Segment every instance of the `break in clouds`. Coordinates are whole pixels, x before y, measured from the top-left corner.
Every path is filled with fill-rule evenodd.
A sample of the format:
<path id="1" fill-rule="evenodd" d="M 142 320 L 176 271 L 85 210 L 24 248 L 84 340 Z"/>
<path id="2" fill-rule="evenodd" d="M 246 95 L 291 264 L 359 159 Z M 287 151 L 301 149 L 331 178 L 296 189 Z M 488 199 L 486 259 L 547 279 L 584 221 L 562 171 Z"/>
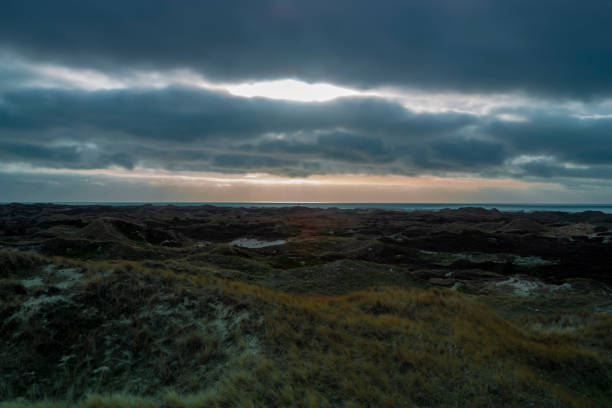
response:
<path id="1" fill-rule="evenodd" d="M 80 182 L 84 170 L 92 182 L 105 183 L 93 170 L 115 169 L 234 174 L 261 173 L 289 177 L 353 174 L 488 178 L 554 184 L 577 191 L 584 189 L 610 191 L 607 181 L 612 175 L 612 34 L 608 17 L 612 11 L 610 2 L 589 1 L 579 6 L 567 1 L 509 2 L 471 0 L 419 2 L 303 1 L 225 1 L 221 2 L 109 1 L 4 2 L 0 20 L 0 171 L 7 196 L 17 200 L 25 182 L 43 185 L 45 191 L 58 179 L 64 189 Z M 315 101 L 296 101 L 300 95 L 267 95 L 265 90 L 251 98 L 236 90 L 245 84 L 288 79 L 314 84 L 327 83 L 345 91 Z"/>

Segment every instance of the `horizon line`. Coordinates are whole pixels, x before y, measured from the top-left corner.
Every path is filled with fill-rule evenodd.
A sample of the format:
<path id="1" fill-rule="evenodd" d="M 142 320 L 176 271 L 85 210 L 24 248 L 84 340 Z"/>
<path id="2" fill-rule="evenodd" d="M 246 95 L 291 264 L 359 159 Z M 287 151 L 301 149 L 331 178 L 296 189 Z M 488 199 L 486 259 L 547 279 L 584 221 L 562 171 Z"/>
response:
<path id="1" fill-rule="evenodd" d="M 400 201 L 378 202 L 356 201 L 62 201 L 44 200 L 42 201 L 10 201 L 0 202 L 0 205 L 15 204 L 119 204 L 123 203 L 128 204 L 294 204 L 376 204 L 380 205 L 387 204 L 424 205 L 506 205 L 526 206 L 528 205 L 541 206 L 561 206 L 574 205 L 578 206 L 582 205 L 587 206 L 612 206 L 612 203 L 564 202 L 441 202 L 408 202 Z"/>

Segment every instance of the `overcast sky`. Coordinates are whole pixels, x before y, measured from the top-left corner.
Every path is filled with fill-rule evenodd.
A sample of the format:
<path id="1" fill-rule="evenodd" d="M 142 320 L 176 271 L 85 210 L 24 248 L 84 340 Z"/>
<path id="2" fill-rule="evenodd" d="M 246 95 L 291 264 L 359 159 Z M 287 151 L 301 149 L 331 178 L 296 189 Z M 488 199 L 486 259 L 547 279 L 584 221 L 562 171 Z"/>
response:
<path id="1" fill-rule="evenodd" d="M 178 1 L 3 0 L 0 15 L 0 201 L 251 201 L 566 202 L 611 203 L 612 197 L 612 1 L 519 0 L 375 1 L 344 0 Z"/>

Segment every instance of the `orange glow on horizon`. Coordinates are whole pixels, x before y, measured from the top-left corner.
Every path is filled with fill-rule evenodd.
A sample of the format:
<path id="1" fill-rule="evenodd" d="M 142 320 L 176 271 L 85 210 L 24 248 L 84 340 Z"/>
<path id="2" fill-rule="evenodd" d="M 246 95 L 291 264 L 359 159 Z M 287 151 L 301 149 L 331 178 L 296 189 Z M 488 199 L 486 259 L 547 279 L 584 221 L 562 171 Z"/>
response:
<path id="1" fill-rule="evenodd" d="M 16 173 L 57 177 L 70 176 L 88 177 L 87 182 L 110 187 L 112 195 L 117 194 L 120 201 L 142 201 L 139 191 L 149 191 L 147 201 L 242 202 L 318 202 L 331 203 L 364 202 L 396 203 L 421 202 L 489 202 L 530 201 L 535 197 L 548 198 L 551 194 L 565 191 L 562 185 L 553 183 L 517 180 L 509 178 L 494 179 L 462 175 L 444 177 L 432 175 L 407 176 L 400 175 L 336 174 L 293 177 L 263 173 L 247 173 L 229 174 L 213 172 L 171 171 L 163 169 L 139 168 L 130 170 L 121 168 L 95 169 L 58 169 L 33 167 L 28 165 L 0 164 L 0 173 Z"/>

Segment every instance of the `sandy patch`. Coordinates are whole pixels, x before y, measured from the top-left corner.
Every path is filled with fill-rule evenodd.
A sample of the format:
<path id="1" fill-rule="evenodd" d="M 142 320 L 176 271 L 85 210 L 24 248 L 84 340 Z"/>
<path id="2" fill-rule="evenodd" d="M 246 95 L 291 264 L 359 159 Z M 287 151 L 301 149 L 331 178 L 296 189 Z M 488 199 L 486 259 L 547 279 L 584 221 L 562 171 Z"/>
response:
<path id="1" fill-rule="evenodd" d="M 512 294 L 525 297 L 534 295 L 538 293 L 547 293 L 561 291 L 571 291 L 572 287 L 568 282 L 561 285 L 546 284 L 540 281 L 523 279 L 516 277 L 510 277 L 509 279 L 494 283 L 495 287 L 510 290 Z"/>
<path id="2" fill-rule="evenodd" d="M 265 241 L 256 239 L 240 238 L 230 242 L 228 245 L 241 247 L 246 248 L 261 248 L 265 247 L 282 245 L 287 242 L 284 240 Z"/>

